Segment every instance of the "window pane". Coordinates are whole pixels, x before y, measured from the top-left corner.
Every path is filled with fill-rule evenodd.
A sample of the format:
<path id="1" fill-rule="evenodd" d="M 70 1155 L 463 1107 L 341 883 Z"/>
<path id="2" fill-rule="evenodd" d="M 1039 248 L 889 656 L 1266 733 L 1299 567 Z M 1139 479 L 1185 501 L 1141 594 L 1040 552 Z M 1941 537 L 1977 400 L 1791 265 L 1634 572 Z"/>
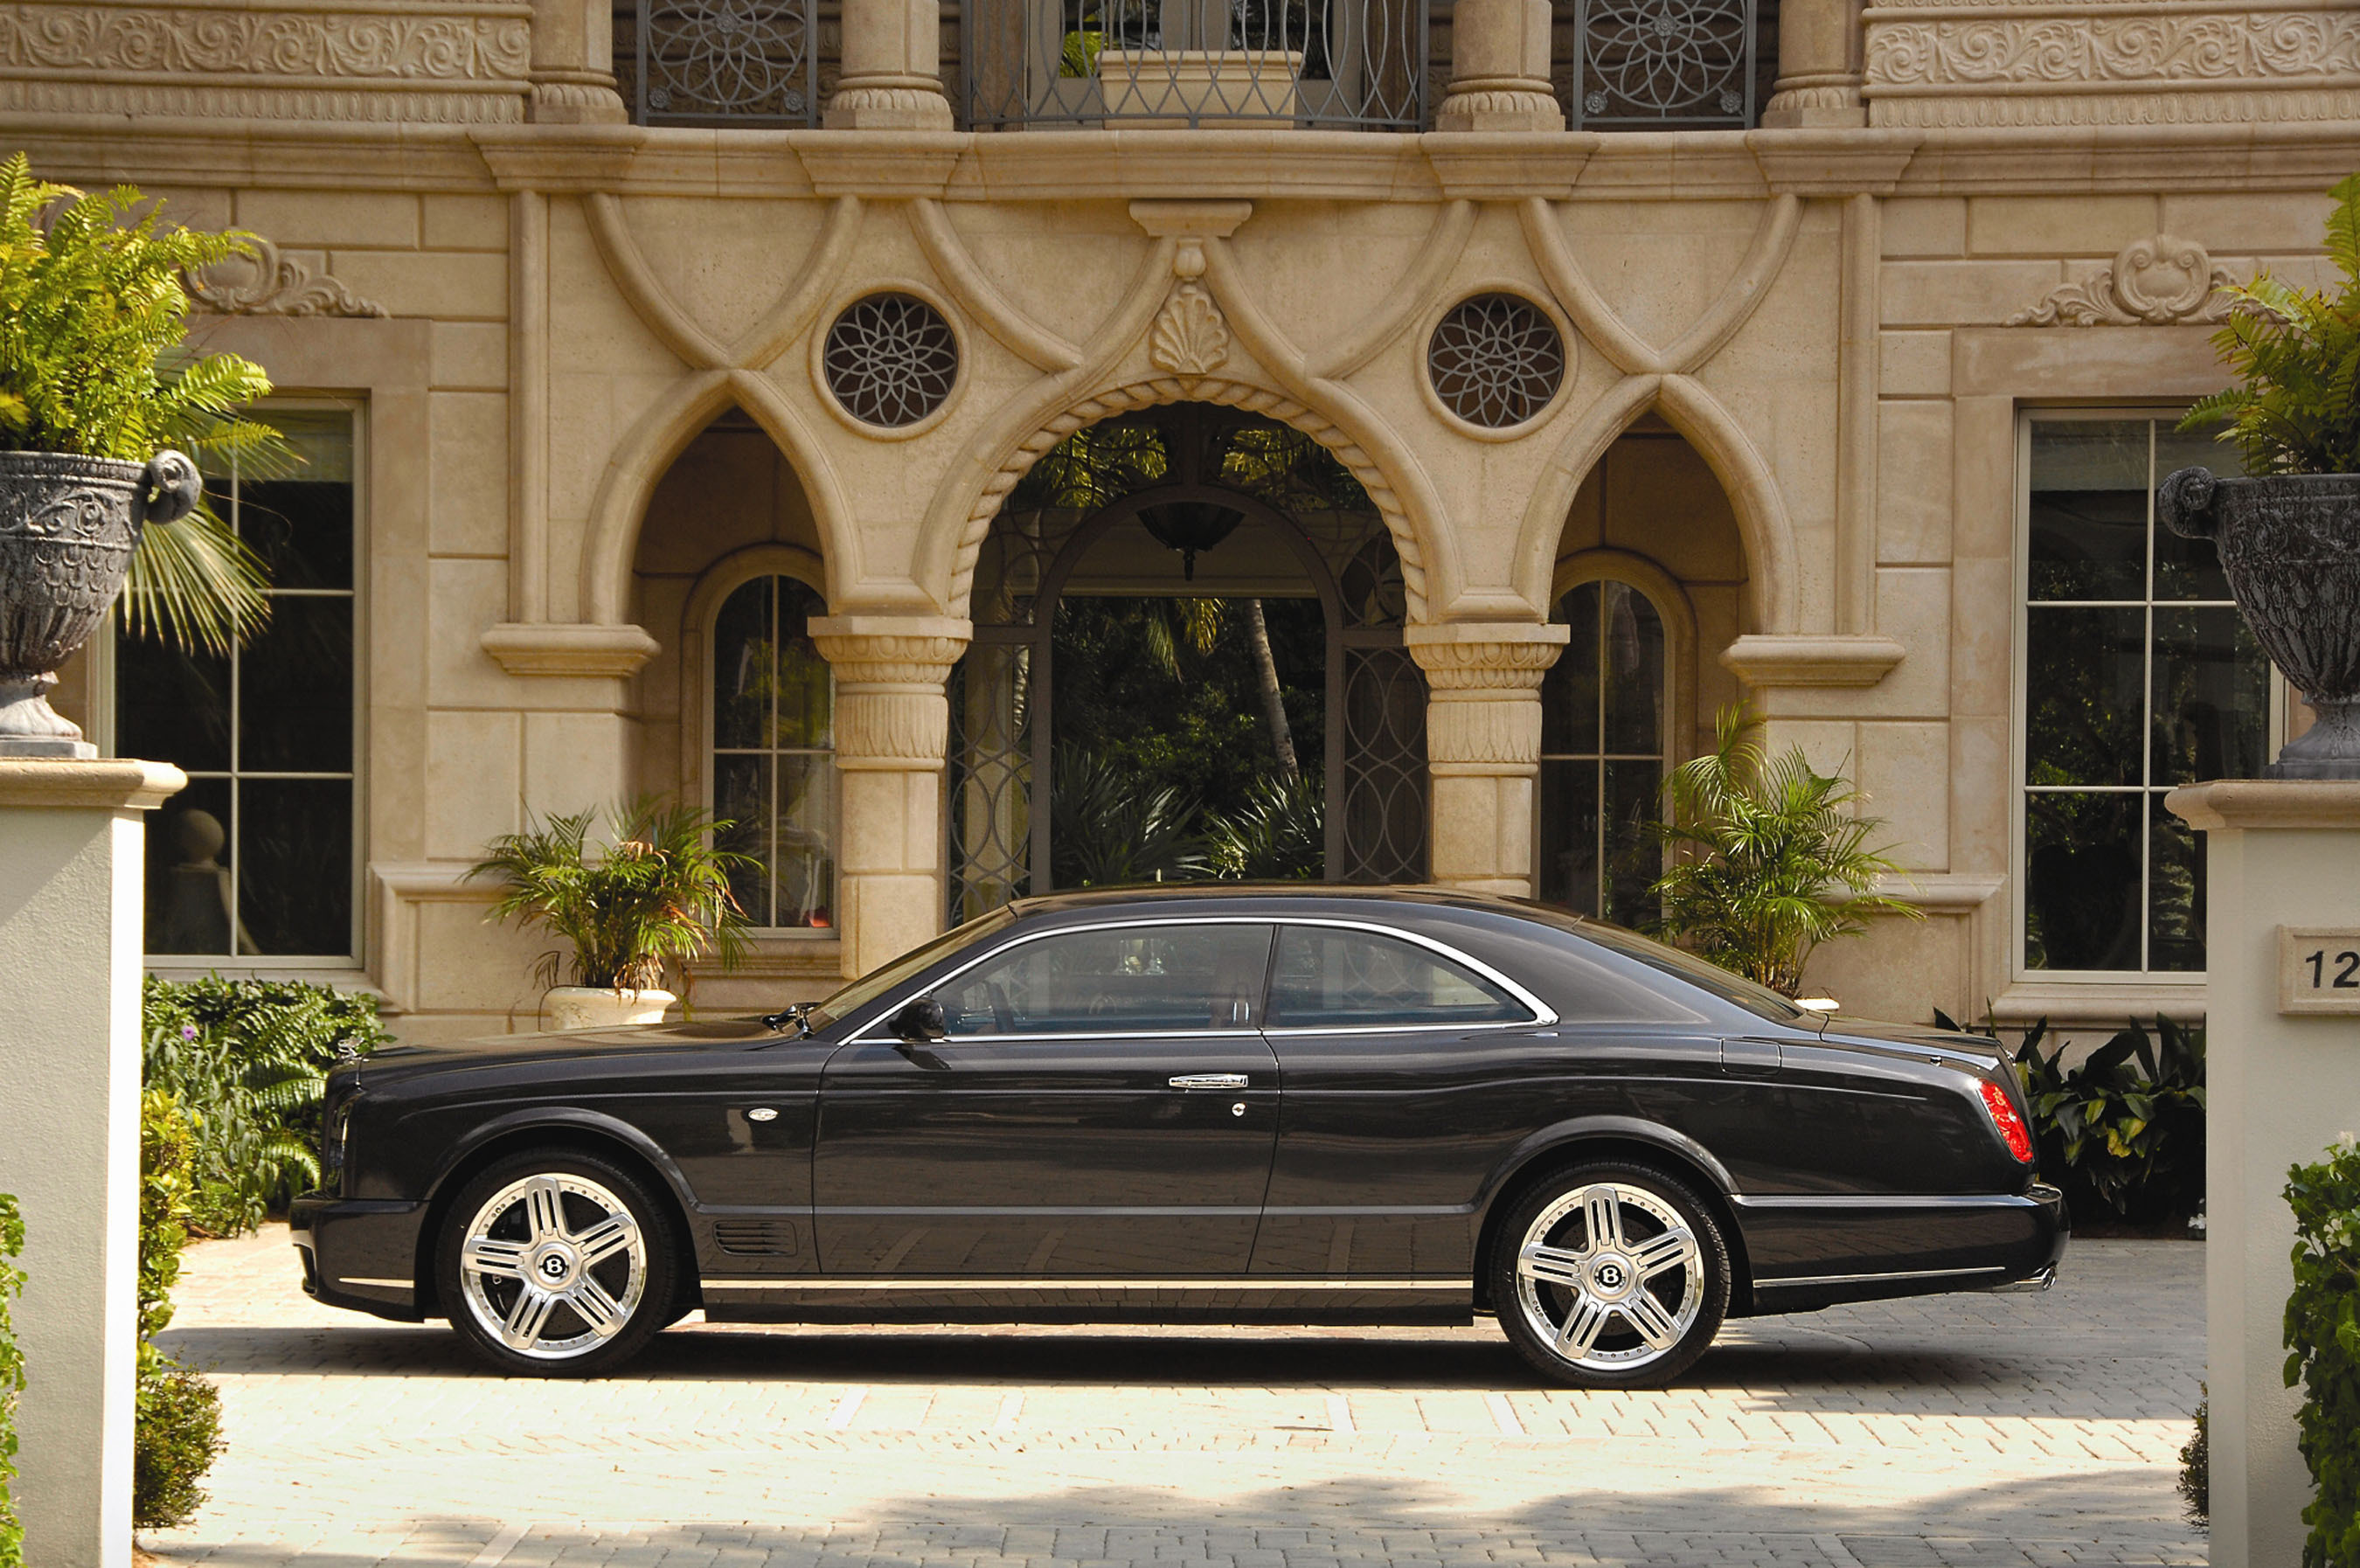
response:
<path id="1" fill-rule="evenodd" d="M 1604 919 L 1632 928 L 1652 922 L 1658 911 L 1657 902 L 1649 896 L 1649 888 L 1661 872 L 1661 848 L 1647 826 L 1656 816 L 1662 769 L 1658 762 L 1622 760 L 1604 765 L 1608 811 L 1606 825 L 1607 888 Z"/>
<path id="2" fill-rule="evenodd" d="M 169 762 L 190 771 L 226 771 L 230 766 L 230 666 L 227 659 L 186 654 L 147 638 L 124 636 L 116 638 L 116 752 L 118 756 Z"/>
<path id="3" fill-rule="evenodd" d="M 2183 539 L 2158 520 L 2155 531 L 2155 596 L 2159 599 L 2228 600 L 2231 596 L 2212 540 Z M 2180 433 L 2171 429 L 2172 420 L 2158 421 L 2155 473 L 2158 483 L 2180 468 L 2201 465 L 2225 478 L 2243 474 L 2242 461 L 2234 447 L 2218 443 L 2202 432 Z"/>
<path id="4" fill-rule="evenodd" d="M 2205 968 L 2205 861 L 2194 830 L 2166 809 L 2162 791 L 2147 795 L 2149 823 L 2149 970 L 2199 974 Z"/>
<path id="5" fill-rule="evenodd" d="M 2155 611 L 2154 724 L 2150 784 L 2182 783 L 2204 779 L 2256 778 L 2267 760 L 2268 664 L 2239 613 L 2231 606 L 2206 608 L 2159 607 Z"/>
<path id="6" fill-rule="evenodd" d="M 730 824 L 716 831 L 716 847 L 751 858 L 752 865 L 734 865 L 728 874 L 731 890 L 749 924 L 764 928 L 773 924 L 768 889 L 774 848 L 770 798 L 770 757 L 723 754 L 715 757 L 714 813 L 716 822 Z"/>
<path id="7" fill-rule="evenodd" d="M 808 620 L 825 614 L 823 601 L 810 587 L 793 579 L 777 578 L 779 599 L 779 642 L 776 670 L 777 696 L 774 745 L 786 748 L 826 748 L 832 745 L 831 671 L 808 636 Z"/>
<path id="8" fill-rule="evenodd" d="M 1571 627 L 1568 644 L 1543 681 L 1543 754 L 1594 755 L 1599 747 L 1599 626 L 1601 584 L 1592 582 L 1576 587 L 1559 601 L 1556 617 Z"/>
<path id="9" fill-rule="evenodd" d="M 1544 760 L 1540 766 L 1540 816 L 1539 898 L 1589 916 L 1598 917 L 1601 889 L 1598 859 L 1600 765 L 1594 761 Z"/>
<path id="10" fill-rule="evenodd" d="M 1073 932 L 1028 942 L 955 980 L 941 994 L 952 1036 L 1163 1032 L 1249 1028 L 1267 966 L 1271 929 L 1263 924 L 1121 928 Z"/>
<path id="11" fill-rule="evenodd" d="M 2135 970 L 2140 967 L 2142 793 L 2035 794 L 2027 801 L 2026 891 L 2027 906 L 2026 965 L 2030 970 Z"/>
<path id="12" fill-rule="evenodd" d="M 348 597 L 274 596 L 269 625 L 239 656 L 239 766 L 244 770 L 341 772 L 352 769 L 354 602 Z"/>
<path id="13" fill-rule="evenodd" d="M 351 416 L 342 411 L 264 409 L 263 420 L 282 433 L 302 460 L 282 476 L 263 478 L 248 474 L 244 478 L 237 519 L 241 536 L 268 564 L 275 587 L 350 589 L 354 584 L 354 483 Z M 225 492 L 207 480 L 218 510 L 226 517 Z"/>
<path id="14" fill-rule="evenodd" d="M 782 927 L 829 927 L 833 921 L 835 812 L 835 772 L 831 759 L 824 756 L 787 755 L 776 758 L 779 792 L 774 874 L 775 902 L 772 924 Z"/>
<path id="15" fill-rule="evenodd" d="M 716 618 L 713 640 L 715 745 L 727 749 L 761 746 L 768 721 L 770 627 L 773 579 L 757 578 L 740 586 L 728 596 Z"/>
<path id="16" fill-rule="evenodd" d="M 2140 730 L 2144 719 L 2146 613 L 2140 609 L 2057 608 L 2034 605 L 2027 615 L 2027 783 L 2035 784 L 2140 784 Z"/>
<path id="17" fill-rule="evenodd" d="M 2148 472 L 2148 421 L 2035 422 L 2031 433 L 2029 591 L 2032 600 L 2134 600 L 2145 597 Z"/>
<path id="18" fill-rule="evenodd" d="M 1362 931 L 1297 926 L 1283 927 L 1269 1006 L 1269 1024 L 1274 1028 L 1401 1026 L 1521 1021 L 1531 1016 L 1524 1006 L 1489 981 L 1411 942 Z"/>
<path id="19" fill-rule="evenodd" d="M 229 955 L 232 888 L 227 828 L 232 819 L 231 783 L 225 779 L 196 779 L 150 815 L 145 852 L 147 884 L 144 949 L 150 953 Z"/>
<path id="20" fill-rule="evenodd" d="M 353 951 L 353 784 L 348 780 L 247 780 L 239 782 L 235 832 L 241 861 L 238 886 L 242 951 L 263 954 L 344 954 Z"/>
<path id="21" fill-rule="evenodd" d="M 1609 753 L 1655 755 L 1662 750 L 1661 706 L 1665 691 L 1665 630 L 1658 610 L 1644 593 L 1622 583 L 1604 584 L 1604 680 L 1606 687 L 1605 746 Z"/>

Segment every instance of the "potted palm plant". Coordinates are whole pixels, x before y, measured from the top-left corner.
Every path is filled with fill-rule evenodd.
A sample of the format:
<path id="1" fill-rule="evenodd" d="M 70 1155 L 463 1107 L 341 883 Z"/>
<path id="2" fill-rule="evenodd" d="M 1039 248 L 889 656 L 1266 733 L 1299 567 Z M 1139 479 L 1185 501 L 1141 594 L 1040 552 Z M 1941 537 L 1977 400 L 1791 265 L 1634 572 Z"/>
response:
<path id="1" fill-rule="evenodd" d="M 712 846 L 711 836 L 735 824 L 710 821 L 695 808 L 645 796 L 610 812 L 610 839 L 597 847 L 590 840 L 594 811 L 558 816 L 493 841 L 487 856 L 470 870 L 470 877 L 497 877 L 504 886 L 489 918 L 541 926 L 572 944 L 571 985 L 556 984 L 564 961 L 558 951 L 543 955 L 540 970 L 552 1022 L 560 1029 L 656 1022 L 678 998 L 662 985 L 667 962 L 683 962 L 715 950 L 727 968 L 743 953 L 745 917 L 730 887 L 731 873 L 758 867 L 752 858 Z"/>
<path id="2" fill-rule="evenodd" d="M 2157 494 L 2158 517 L 2182 536 L 2213 539 L 2234 598 L 2260 644 L 2314 711 L 2313 727 L 2284 746 L 2265 773 L 2275 778 L 2360 779 L 2360 173 L 2336 184 L 2326 228 L 2327 255 L 2344 278 L 2335 295 L 2296 288 L 2266 273 L 2225 290 L 2237 304 L 2213 343 L 2240 383 L 2197 403 L 2181 425 L 2183 430 L 2223 422 L 2219 439 L 2238 448 L 2247 478 L 2221 478 L 2202 466 L 2180 469 L 2166 478 Z"/>
<path id="3" fill-rule="evenodd" d="M 203 454 L 263 454 L 277 443 L 274 432 L 235 413 L 270 389 L 261 367 L 230 354 L 193 354 L 185 349 L 186 276 L 246 250 L 245 236 L 168 227 L 135 189 L 93 195 L 35 180 L 22 153 L 0 165 L 0 756 L 93 757 L 79 730 L 48 706 L 56 670 L 83 643 L 119 598 L 133 629 L 151 629 L 182 641 L 220 648 L 257 625 L 267 606 L 258 561 L 205 509 L 196 464 L 175 445 Z"/>

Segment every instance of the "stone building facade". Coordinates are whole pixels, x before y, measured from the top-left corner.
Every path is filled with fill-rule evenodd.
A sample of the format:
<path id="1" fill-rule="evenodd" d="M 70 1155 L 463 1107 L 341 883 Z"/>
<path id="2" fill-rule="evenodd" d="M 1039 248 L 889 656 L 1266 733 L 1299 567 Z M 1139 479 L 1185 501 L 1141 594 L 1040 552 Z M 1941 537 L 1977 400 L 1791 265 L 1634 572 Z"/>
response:
<path id="1" fill-rule="evenodd" d="M 2203 1010 L 2201 877 L 2160 790 L 2251 764 L 2289 721 L 2281 686 L 2240 637 L 2212 566 L 2153 528 L 2143 495 L 2167 467 L 2209 455 L 2174 419 L 2223 379 L 2209 346 L 2223 283 L 2262 268 L 2316 281 L 2325 188 L 2360 165 L 2360 14 L 2309 0 L 1253 0 L 1142 12 L 1128 0 L 318 0 L 155 5 L 56 0 L 0 12 L 0 115 L 47 178 L 141 185 L 184 222 L 252 231 L 258 257 L 202 278 L 198 340 L 263 362 L 306 466 L 213 485 L 279 573 L 273 631 L 234 660 L 193 660 L 122 641 L 88 655 L 66 695 L 108 745 L 181 764 L 196 782 L 152 824 L 149 950 L 157 968 L 318 974 L 378 987 L 413 1037 L 533 1026 L 537 938 L 484 923 L 489 890 L 464 875 L 489 838 L 542 814 L 661 789 L 755 822 L 757 951 L 738 973 L 696 975 L 700 1008 L 812 996 L 1000 898 L 1049 883 L 1051 633 L 1060 594 L 1254 593 L 1325 617 L 1328 870 L 1555 898 L 1627 915 L 1636 804 L 1743 696 L 1787 740 L 1864 786 L 1925 915 L 1825 953 L 1816 980 L 1857 1009 L 2083 1021 Z M 1043 484 L 1043 465 L 1132 443 L 1153 458 L 1087 505 Z M 1183 557 L 1209 506 L 1235 534 Z"/>

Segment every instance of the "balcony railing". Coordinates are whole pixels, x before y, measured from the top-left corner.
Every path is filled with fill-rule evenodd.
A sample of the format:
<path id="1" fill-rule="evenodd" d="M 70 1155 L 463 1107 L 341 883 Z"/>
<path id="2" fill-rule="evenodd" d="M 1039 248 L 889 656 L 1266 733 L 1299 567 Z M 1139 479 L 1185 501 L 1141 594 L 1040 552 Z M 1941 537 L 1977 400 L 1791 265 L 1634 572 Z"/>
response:
<path id="1" fill-rule="evenodd" d="M 817 54 L 812 0 L 638 0 L 616 9 L 615 60 L 619 86 L 638 124 L 802 127 L 818 123 Z"/>
<path id="2" fill-rule="evenodd" d="M 1426 119 L 1427 11 L 1426 0 L 967 0 L 964 52 L 969 122 L 976 127 L 1298 127 L 1419 130 Z"/>
<path id="3" fill-rule="evenodd" d="M 1576 0 L 1574 92 L 1566 106 L 1571 127 L 1599 130 L 1747 128 L 1754 125 L 1757 104 L 1757 0 Z"/>

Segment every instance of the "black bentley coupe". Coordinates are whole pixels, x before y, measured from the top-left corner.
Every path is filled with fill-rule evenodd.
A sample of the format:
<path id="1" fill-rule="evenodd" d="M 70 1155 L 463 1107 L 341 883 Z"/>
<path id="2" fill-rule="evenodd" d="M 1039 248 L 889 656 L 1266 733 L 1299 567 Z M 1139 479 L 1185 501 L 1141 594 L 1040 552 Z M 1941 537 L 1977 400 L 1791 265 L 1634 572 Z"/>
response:
<path id="1" fill-rule="evenodd" d="M 499 1369 L 543 1375 L 611 1371 L 686 1312 L 755 1322 L 1454 1323 L 1488 1310 L 1535 1367 L 1577 1386 L 1655 1386 L 1699 1357 L 1726 1317 L 1923 1292 L 2048 1284 L 2068 1236 L 2060 1194 L 2036 1181 L 2021 1085 L 1992 1040 L 1829 1016 L 1628 931 L 1518 901 L 1433 890 L 1198 886 L 1029 898 L 973 920 L 817 1003 L 754 1020 L 612 1029 L 384 1051 L 332 1076 L 324 1113 L 325 1190 L 297 1201 L 292 1224 L 308 1291 L 322 1301 L 409 1321 L 441 1315 Z"/>

